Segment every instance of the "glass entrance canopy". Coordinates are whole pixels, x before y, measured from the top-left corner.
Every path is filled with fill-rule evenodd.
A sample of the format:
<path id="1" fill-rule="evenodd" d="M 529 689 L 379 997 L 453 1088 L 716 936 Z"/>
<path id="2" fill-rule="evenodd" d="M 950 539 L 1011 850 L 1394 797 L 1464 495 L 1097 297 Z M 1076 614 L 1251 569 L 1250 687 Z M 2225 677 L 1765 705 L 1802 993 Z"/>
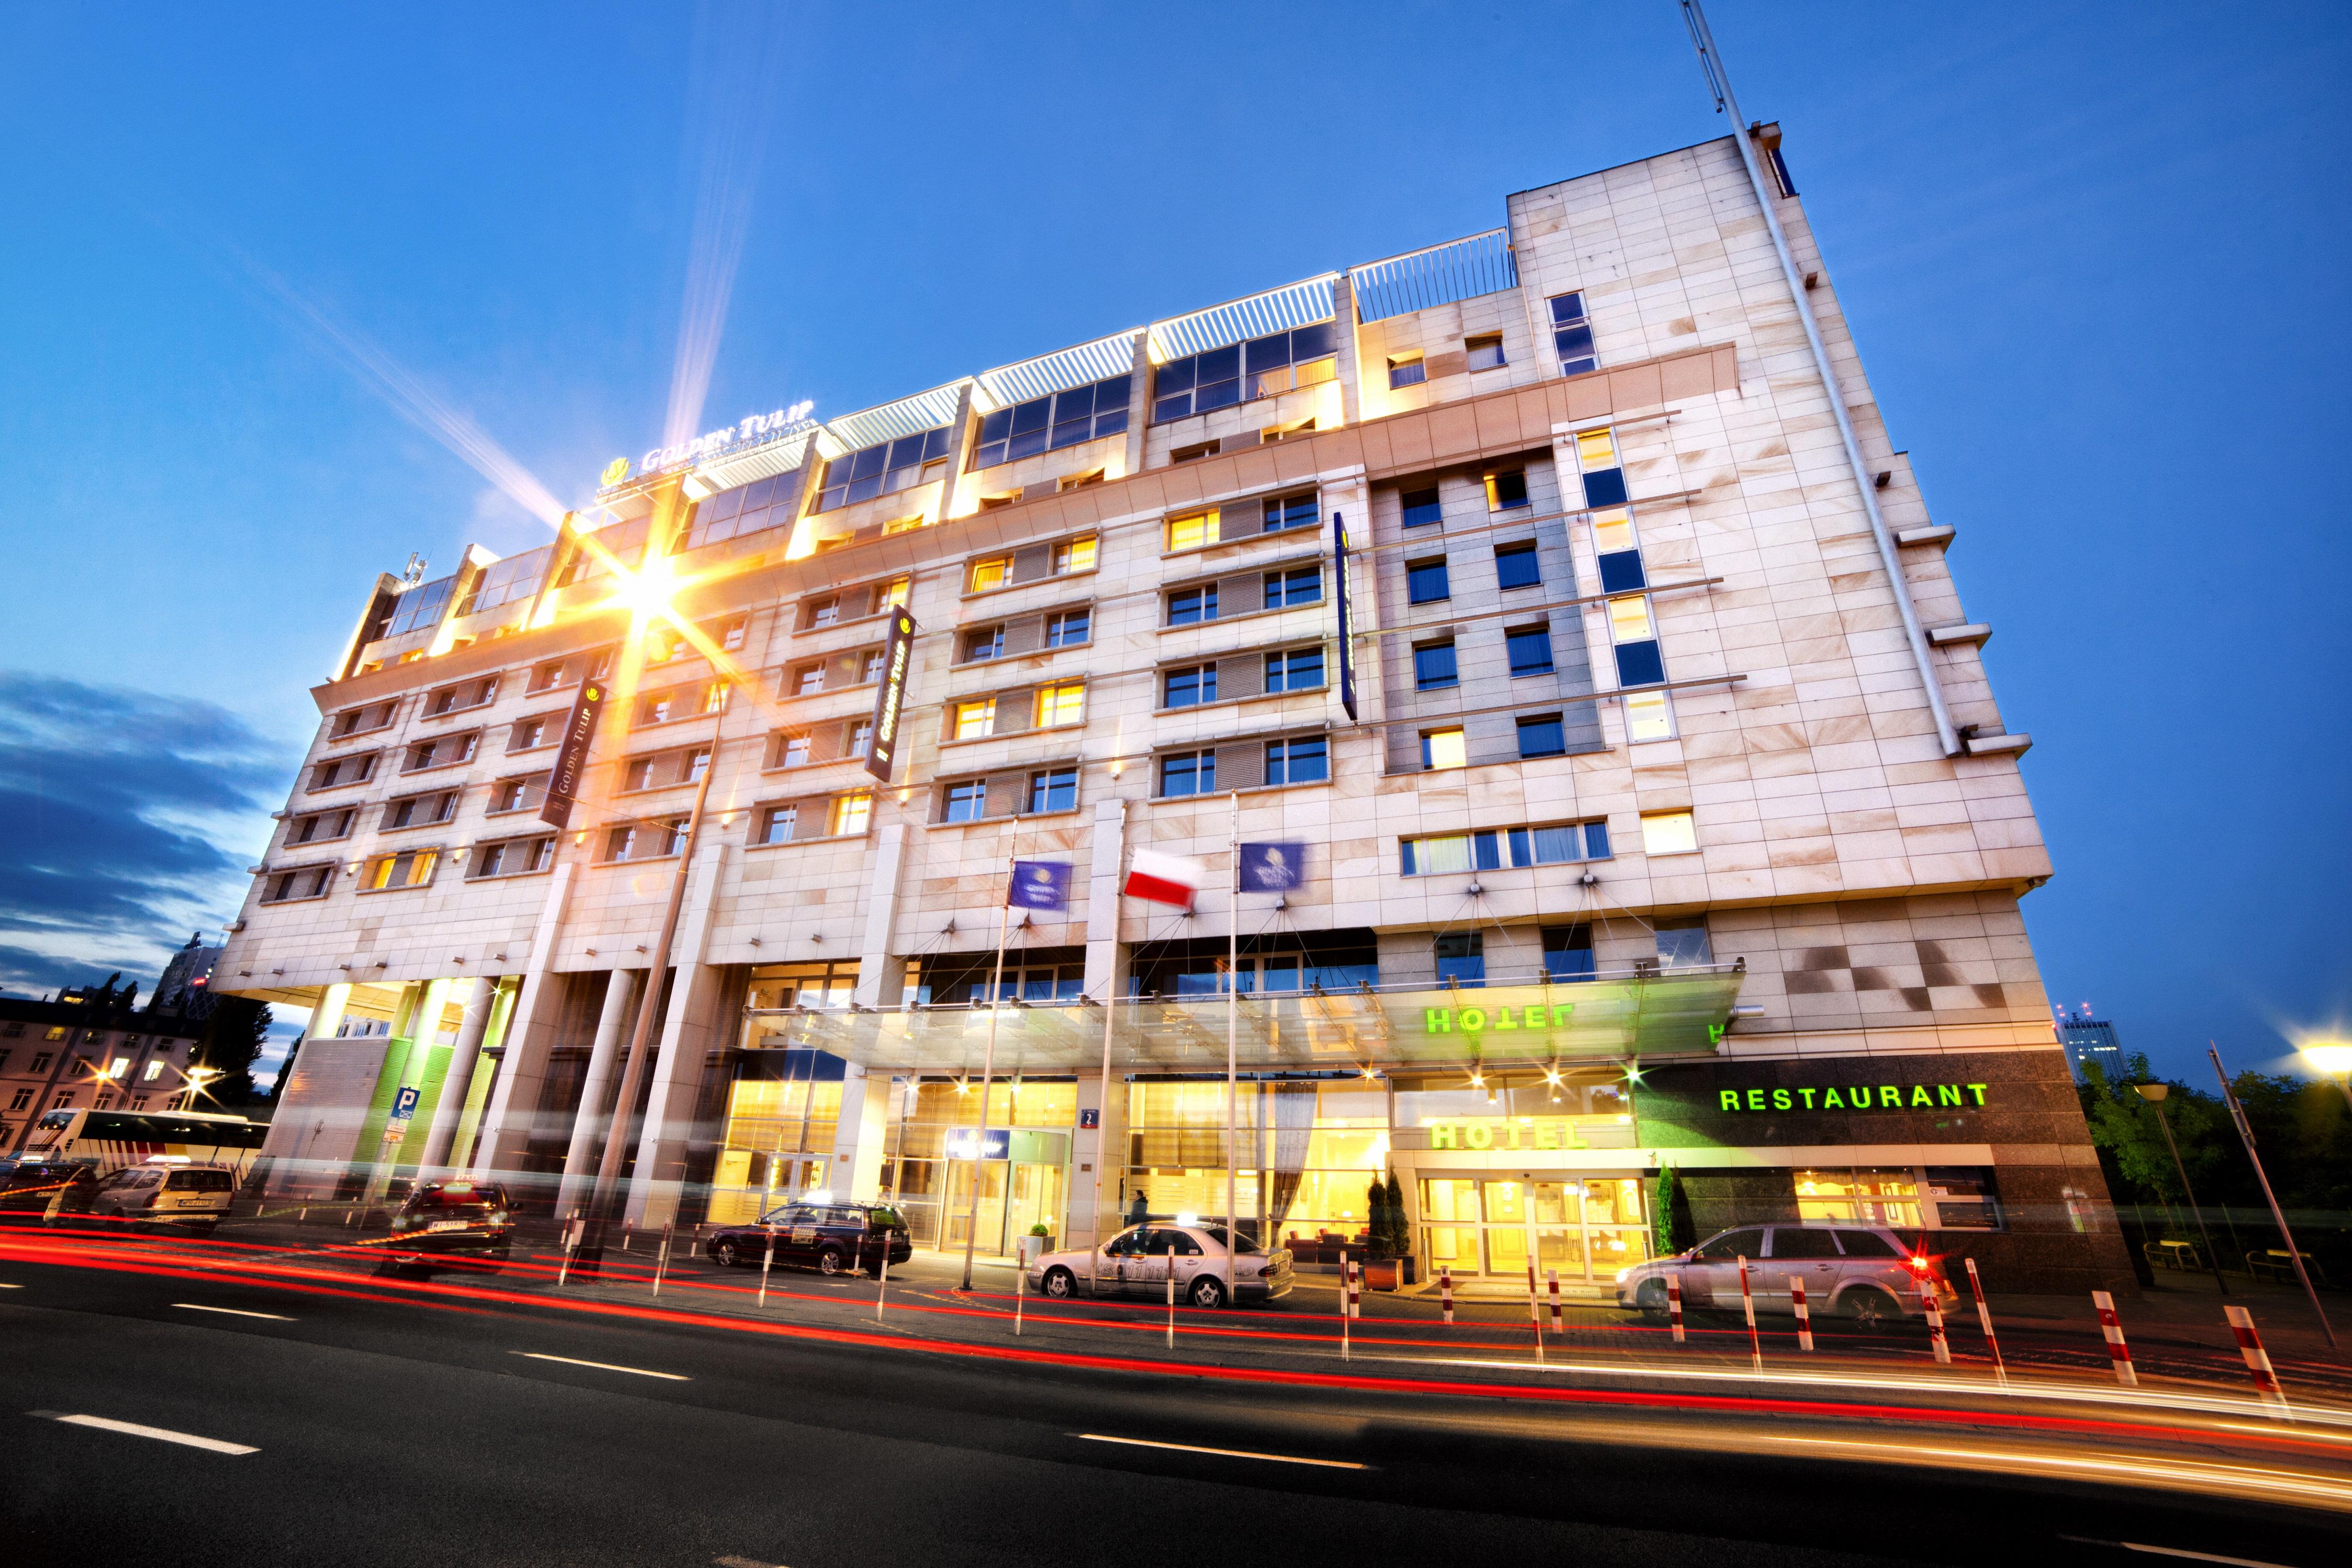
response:
<path id="1" fill-rule="evenodd" d="M 1743 964 L 1679 967 L 1550 984 L 1244 995 L 1238 999 L 1236 1055 L 1244 1071 L 1331 1071 L 1351 1068 L 1386 1071 L 1462 1063 L 1541 1068 L 1555 1061 L 1710 1053 L 1727 1024 L 1745 972 Z M 1069 1003 L 981 1005 L 881 1010 L 799 1008 L 747 1009 L 747 1048 L 821 1050 L 875 1071 L 954 1075 L 982 1070 L 993 1013 L 995 1071 L 1045 1076 L 1087 1072 L 1100 1068 L 1107 1023 L 1101 1003 L 1084 998 Z M 1109 1023 L 1112 1065 L 1119 1071 L 1179 1074 L 1223 1071 L 1227 1047 L 1226 998 L 1121 998 Z"/>

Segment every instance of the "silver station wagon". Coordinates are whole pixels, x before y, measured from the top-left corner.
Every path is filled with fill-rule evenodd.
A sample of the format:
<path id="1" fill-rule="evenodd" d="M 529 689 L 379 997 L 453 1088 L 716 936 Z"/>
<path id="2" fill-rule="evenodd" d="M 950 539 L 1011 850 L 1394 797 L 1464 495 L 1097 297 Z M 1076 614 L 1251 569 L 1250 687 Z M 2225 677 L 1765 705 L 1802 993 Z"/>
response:
<path id="1" fill-rule="evenodd" d="M 1923 1312 L 1923 1287 L 1948 1307 L 1957 1298 L 1938 1262 L 1887 1228 L 1833 1224 L 1785 1224 L 1745 1227 L 1724 1231 L 1686 1252 L 1649 1260 L 1621 1270 L 1616 1279 L 1619 1304 L 1661 1317 L 1668 1312 L 1668 1279 L 1678 1278 L 1685 1309 L 1738 1312 L 1742 1303 L 1738 1260 L 1747 1259 L 1749 1291 L 1759 1313 L 1793 1313 L 1792 1274 L 1803 1280 L 1809 1310 L 1843 1316 L 1867 1325 Z"/>

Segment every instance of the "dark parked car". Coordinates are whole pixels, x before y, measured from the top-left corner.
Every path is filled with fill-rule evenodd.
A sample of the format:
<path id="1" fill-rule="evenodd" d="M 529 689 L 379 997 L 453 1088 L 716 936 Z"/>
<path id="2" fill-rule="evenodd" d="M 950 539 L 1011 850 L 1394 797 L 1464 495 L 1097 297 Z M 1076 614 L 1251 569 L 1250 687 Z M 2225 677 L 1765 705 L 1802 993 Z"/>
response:
<path id="1" fill-rule="evenodd" d="M 712 1234 L 706 1242 L 709 1257 L 722 1266 L 760 1267 L 772 1235 L 777 1263 L 814 1267 L 829 1275 L 858 1269 L 878 1272 L 887 1248 L 890 1262 L 901 1263 L 912 1256 L 908 1228 L 894 1208 L 877 1204 L 803 1201 L 786 1205 L 761 1217 L 756 1224 L 726 1228 Z"/>
<path id="2" fill-rule="evenodd" d="M 504 1188 L 494 1184 L 450 1181 L 425 1184 L 415 1188 L 391 1219 L 391 1234 L 385 1245 L 385 1267 L 392 1269 L 428 1267 L 433 1260 L 446 1259 L 478 1271 L 496 1272 L 509 1256 L 513 1224 L 511 1201 Z"/>
<path id="3" fill-rule="evenodd" d="M 56 1206 L 68 1212 L 87 1210 L 89 1197 L 99 1183 L 94 1166 L 69 1161 L 0 1161 L 0 1212 L 44 1214 Z"/>

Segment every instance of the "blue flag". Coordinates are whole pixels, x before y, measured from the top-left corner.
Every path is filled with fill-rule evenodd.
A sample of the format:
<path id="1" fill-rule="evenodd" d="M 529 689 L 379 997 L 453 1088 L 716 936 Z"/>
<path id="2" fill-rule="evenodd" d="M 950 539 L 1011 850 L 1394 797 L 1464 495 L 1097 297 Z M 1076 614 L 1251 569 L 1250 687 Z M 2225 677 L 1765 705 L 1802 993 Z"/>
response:
<path id="1" fill-rule="evenodd" d="M 1303 842 L 1246 843 L 1240 844 L 1240 887 L 1243 892 L 1286 893 L 1298 887 L 1306 878 L 1307 846 Z"/>
<path id="2" fill-rule="evenodd" d="M 1015 861 L 1007 901 L 1010 907 L 1062 912 L 1067 908 L 1071 869 L 1066 862 Z"/>

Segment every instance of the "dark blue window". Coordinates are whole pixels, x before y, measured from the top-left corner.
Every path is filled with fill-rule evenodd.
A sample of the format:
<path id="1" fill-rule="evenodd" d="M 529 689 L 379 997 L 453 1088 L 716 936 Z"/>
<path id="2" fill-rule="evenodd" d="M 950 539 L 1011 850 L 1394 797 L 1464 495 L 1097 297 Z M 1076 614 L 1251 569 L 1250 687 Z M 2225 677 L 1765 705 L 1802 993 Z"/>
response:
<path id="1" fill-rule="evenodd" d="M 1662 657 L 1658 643 L 1653 640 L 1617 644 L 1615 651 L 1620 686 L 1656 685 L 1664 680 Z"/>
<path id="2" fill-rule="evenodd" d="M 1266 656 L 1265 688 L 1270 693 L 1316 688 L 1324 684 L 1324 651 L 1319 647 L 1273 653 Z"/>
<path id="3" fill-rule="evenodd" d="M 1436 524 L 1442 520 L 1442 507 L 1440 492 L 1436 487 L 1404 493 L 1402 499 L 1402 523 L 1407 528 Z"/>
<path id="4" fill-rule="evenodd" d="M 1214 664 L 1169 671 L 1165 678 L 1163 706 L 1168 707 L 1192 706 L 1216 700 L 1217 674 Z"/>
<path id="5" fill-rule="evenodd" d="M 1552 980 L 1578 981 L 1591 979 L 1596 971 L 1591 928 L 1585 925 L 1565 927 L 1543 927 L 1543 967 L 1547 977 Z"/>
<path id="6" fill-rule="evenodd" d="M 1481 870 L 1500 870 L 1503 866 L 1501 836 L 1498 832 L 1489 831 L 1472 834 L 1475 865 Z"/>
<path id="7" fill-rule="evenodd" d="M 1044 770 L 1031 776 L 1030 810 L 1032 813 L 1069 810 L 1075 808 L 1077 771 L 1074 767 Z"/>
<path id="8" fill-rule="evenodd" d="M 1183 796 L 1213 791 L 1215 788 L 1215 751 L 1204 750 L 1200 752 L 1178 754 L 1162 758 L 1160 765 L 1160 793 L 1163 796 Z"/>
<path id="9" fill-rule="evenodd" d="M 1524 472 L 1519 469 L 1496 473 L 1489 476 L 1488 483 L 1490 507 L 1494 509 L 1507 509 L 1528 507 L 1530 503 Z"/>
<path id="10" fill-rule="evenodd" d="M 1265 573 L 1265 608 L 1272 609 L 1317 602 L 1321 599 L 1321 573 L 1319 565 Z"/>
<path id="11" fill-rule="evenodd" d="M 1217 587 L 1213 584 L 1198 588 L 1180 591 L 1170 594 L 1168 625 L 1190 624 L 1217 618 L 1218 612 Z"/>
<path id="12" fill-rule="evenodd" d="M 1583 825 L 1586 843 L 1586 859 L 1601 860 L 1612 858 L 1612 849 L 1605 821 L 1595 821 Z"/>
<path id="13" fill-rule="evenodd" d="M 1513 630 L 1506 634 L 1511 674 L 1515 676 L 1539 674 L 1553 672 L 1554 663 L 1550 635 L 1548 626 Z"/>
<path id="14" fill-rule="evenodd" d="M 1458 684 L 1455 645 L 1449 641 L 1415 647 L 1413 653 L 1416 690 L 1425 691 L 1453 687 Z"/>
<path id="15" fill-rule="evenodd" d="M 979 821 L 984 813 L 986 795 L 985 780 L 971 780 L 949 786 L 945 799 L 944 821 L 953 822 Z"/>
<path id="16" fill-rule="evenodd" d="M 1603 553 L 1597 557 L 1602 591 L 1613 594 L 1645 588 L 1646 580 L 1640 550 L 1635 549 Z"/>
<path id="17" fill-rule="evenodd" d="M 910 486 L 919 482 L 924 464 L 948 456 L 951 430 L 944 427 L 870 446 L 829 462 L 816 510 L 824 511 Z"/>
<path id="18" fill-rule="evenodd" d="M 1269 785 L 1327 781 L 1328 778 L 1328 740 L 1320 737 L 1267 743 L 1265 779 Z"/>
<path id="19" fill-rule="evenodd" d="M 1151 419 L 1162 423 L 1330 378 L 1330 367 L 1316 364 L 1334 355 L 1333 322 L 1299 328 L 1170 361 L 1155 371 Z"/>
<path id="20" fill-rule="evenodd" d="M 1025 456 L 1125 431 L 1132 376 L 1121 375 L 998 411 L 982 417 L 974 467 L 984 468 Z"/>
<path id="21" fill-rule="evenodd" d="M 1441 986 L 1451 984 L 1465 987 L 1484 986 L 1483 933 L 1444 933 L 1435 939 L 1436 978 Z"/>
<path id="22" fill-rule="evenodd" d="M 1582 476 L 1587 506 L 1595 508 L 1625 504 L 1630 498 L 1622 468 L 1613 467 L 1587 473 Z"/>
<path id="23" fill-rule="evenodd" d="M 1539 585 L 1541 580 L 1537 548 L 1533 543 L 1496 548 L 1496 556 L 1498 588 L 1508 589 Z"/>
<path id="24" fill-rule="evenodd" d="M 1045 645 L 1053 648 L 1080 644 L 1088 641 L 1090 636 L 1090 608 L 1058 612 L 1046 617 Z"/>
<path id="25" fill-rule="evenodd" d="M 1552 298 L 1549 301 L 1555 344 L 1564 375 L 1575 375 L 1597 368 L 1593 338 L 1580 291 Z"/>
<path id="26" fill-rule="evenodd" d="M 1418 604 L 1445 600 L 1451 597 L 1446 564 L 1443 559 L 1408 564 L 1408 599 L 1411 603 Z"/>
<path id="27" fill-rule="evenodd" d="M 1292 497 L 1269 499 L 1264 503 L 1263 531 L 1273 532 L 1313 525 L 1317 520 L 1317 496 L 1311 492 Z"/>
<path id="28" fill-rule="evenodd" d="M 1562 722 L 1559 715 L 1520 717 L 1517 722 L 1519 754 L 1522 758 L 1548 758 L 1563 755 L 1566 749 Z"/>

